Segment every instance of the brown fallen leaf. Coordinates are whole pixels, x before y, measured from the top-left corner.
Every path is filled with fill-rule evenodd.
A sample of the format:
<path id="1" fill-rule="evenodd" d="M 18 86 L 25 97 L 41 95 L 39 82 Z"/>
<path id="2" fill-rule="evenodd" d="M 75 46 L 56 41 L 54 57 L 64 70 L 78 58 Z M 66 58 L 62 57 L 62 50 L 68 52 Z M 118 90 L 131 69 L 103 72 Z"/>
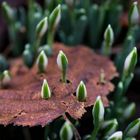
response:
<path id="1" fill-rule="evenodd" d="M 113 91 L 114 87 L 110 81 L 113 78 L 117 75 L 116 69 L 111 61 L 107 58 L 96 54 L 91 50 L 83 46 L 71 48 L 65 47 L 64 45 L 56 43 L 54 46 L 54 52 L 53 56 L 49 59 L 49 63 L 45 74 L 38 74 L 35 66 L 29 70 L 25 67 L 21 59 L 12 60 L 10 69 L 13 76 L 11 83 L 6 89 L 0 89 L 0 124 L 7 125 L 13 123 L 14 125 L 31 126 L 40 125 L 44 126 L 60 116 L 65 114 L 66 112 L 74 118 L 76 119 L 81 118 L 84 113 L 86 112 L 85 108 L 94 104 L 97 96 L 99 95 L 103 98 L 104 106 L 108 104 L 107 96 L 110 91 Z M 56 62 L 56 58 L 59 50 L 63 50 L 67 56 L 69 61 L 69 65 L 67 77 L 70 82 L 66 84 L 60 82 L 61 73 L 58 68 Z M 87 88 L 87 92 L 88 96 L 86 102 L 80 102 L 76 100 L 75 93 L 76 89 L 78 85 L 82 79 L 85 83 Z M 52 92 L 52 97 L 48 100 L 41 99 L 40 92 L 42 83 L 44 78 L 46 78 Z M 105 80 L 106 80 L 105 84 L 101 84 L 99 80 L 100 79 L 100 75 L 101 69 L 105 74 Z"/>

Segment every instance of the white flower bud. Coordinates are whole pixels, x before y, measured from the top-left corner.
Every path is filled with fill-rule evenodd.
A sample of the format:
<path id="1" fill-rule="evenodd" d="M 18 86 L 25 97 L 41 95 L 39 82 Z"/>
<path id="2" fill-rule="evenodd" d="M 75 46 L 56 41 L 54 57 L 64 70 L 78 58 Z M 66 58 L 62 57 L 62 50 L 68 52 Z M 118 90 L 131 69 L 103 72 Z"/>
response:
<path id="1" fill-rule="evenodd" d="M 66 121 L 62 127 L 60 131 L 60 139 L 63 140 L 72 140 L 73 136 L 73 132 L 72 127 L 68 121 Z"/>
<path id="2" fill-rule="evenodd" d="M 11 22 L 12 19 L 13 21 L 14 16 L 14 12 L 12 8 L 10 7 L 6 1 L 5 0 L 2 4 L 2 9 L 8 21 Z"/>
<path id="3" fill-rule="evenodd" d="M 46 16 L 45 18 L 41 20 L 38 24 L 36 28 L 36 34 L 37 38 L 42 38 L 44 34 L 45 34 L 48 28 L 48 19 Z"/>
<path id="4" fill-rule="evenodd" d="M 48 59 L 44 51 L 42 50 L 39 55 L 37 59 L 37 64 L 39 72 L 41 73 L 45 72 L 46 68 L 48 64 Z"/>
<path id="5" fill-rule="evenodd" d="M 61 18 L 61 5 L 59 4 L 53 11 L 50 16 L 49 18 L 49 22 L 50 30 L 53 31 L 55 30 L 59 23 Z"/>
<path id="6" fill-rule="evenodd" d="M 128 119 L 134 114 L 136 107 L 135 103 L 131 103 L 131 104 L 127 106 L 128 107 L 124 110 L 123 115 L 123 117 L 126 119 Z"/>
<path id="7" fill-rule="evenodd" d="M 59 51 L 59 53 L 57 57 L 57 63 L 58 67 L 62 72 L 62 81 L 65 82 L 66 82 L 66 73 L 68 66 L 68 60 L 66 56 L 63 52 L 64 51 Z"/>
<path id="8" fill-rule="evenodd" d="M 2 80 L 2 85 L 6 86 L 7 85 L 10 83 L 11 79 L 11 75 L 9 71 L 7 70 L 6 69 L 3 73 Z"/>
<path id="9" fill-rule="evenodd" d="M 85 85 L 83 81 L 81 81 L 77 88 L 76 92 L 76 96 L 79 102 L 80 100 L 81 102 L 86 101 L 87 95 L 87 90 Z"/>
<path id="10" fill-rule="evenodd" d="M 135 120 L 129 124 L 124 133 L 125 136 L 128 137 L 133 137 L 138 134 L 138 133 L 140 130 L 140 118 L 139 118 Z"/>
<path id="11" fill-rule="evenodd" d="M 127 76 L 131 74 L 132 72 L 133 74 L 133 71 L 137 62 L 137 49 L 135 46 L 133 49 L 126 58 L 124 64 L 124 73 L 122 74 L 125 74 Z"/>
<path id="12" fill-rule="evenodd" d="M 123 133 L 121 131 L 117 131 L 119 132 L 116 132 L 109 137 L 108 140 L 122 140 Z"/>
<path id="13" fill-rule="evenodd" d="M 135 0 L 135 2 L 133 2 L 133 4 L 130 10 L 129 17 L 129 21 L 131 25 L 133 25 L 138 24 L 139 20 L 139 15 L 138 4 Z"/>
<path id="14" fill-rule="evenodd" d="M 114 41 L 114 33 L 112 28 L 110 24 L 109 24 L 106 30 L 105 29 L 104 38 L 104 42 L 102 50 L 103 48 L 102 52 L 103 51 L 102 53 L 105 55 L 110 55 L 111 51 L 111 47 Z"/>
<path id="15" fill-rule="evenodd" d="M 104 119 L 104 107 L 100 96 L 98 96 L 95 103 L 92 111 L 94 122 L 95 127 L 97 127 L 101 126 L 102 123 Z"/>
<path id="16" fill-rule="evenodd" d="M 46 79 L 44 79 L 43 84 L 41 90 L 41 97 L 44 99 L 49 99 L 51 96 L 51 92 L 48 84 Z"/>
<path id="17" fill-rule="evenodd" d="M 112 45 L 114 40 L 114 33 L 112 28 L 110 24 L 109 24 L 106 30 L 105 29 L 104 37 L 105 41 L 110 45 Z"/>

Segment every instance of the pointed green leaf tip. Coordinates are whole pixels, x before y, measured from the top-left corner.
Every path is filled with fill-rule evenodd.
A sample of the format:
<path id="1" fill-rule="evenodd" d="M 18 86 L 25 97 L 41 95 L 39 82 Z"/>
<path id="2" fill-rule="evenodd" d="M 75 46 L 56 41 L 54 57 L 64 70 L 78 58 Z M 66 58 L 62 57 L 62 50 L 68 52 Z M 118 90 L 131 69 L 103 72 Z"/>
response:
<path id="1" fill-rule="evenodd" d="M 126 77 L 130 75 L 132 73 L 133 73 L 134 70 L 137 62 L 137 49 L 135 46 L 133 49 L 126 58 L 125 62 L 124 63 L 124 68 L 123 73 Z"/>
<path id="2" fill-rule="evenodd" d="M 62 72 L 62 81 L 65 82 L 66 82 L 66 74 L 68 66 L 68 60 L 66 56 L 63 52 L 64 51 L 59 51 L 59 53 L 57 57 L 57 63 L 58 67 Z"/>
<path id="3" fill-rule="evenodd" d="M 110 24 L 109 24 L 106 30 L 105 29 L 104 38 L 107 43 L 107 44 L 112 45 L 114 40 L 114 33 L 112 28 Z"/>
<path id="4" fill-rule="evenodd" d="M 100 96 L 98 96 L 96 100 L 95 104 L 92 111 L 93 118 L 95 127 L 100 127 L 104 119 L 104 107 Z"/>
<path id="5" fill-rule="evenodd" d="M 49 17 L 49 26 L 50 30 L 54 32 L 54 31 L 58 25 L 60 21 L 61 17 L 61 5 L 60 4 L 54 9 Z"/>
<path id="6" fill-rule="evenodd" d="M 139 23 L 139 13 L 138 4 L 135 0 L 135 3 L 134 1 L 129 12 L 129 24 L 131 25 L 135 25 Z"/>
<path id="7" fill-rule="evenodd" d="M 36 37 L 38 38 L 42 38 L 43 36 L 46 32 L 48 28 L 48 19 L 46 16 L 45 18 L 41 20 L 38 24 L 36 28 Z"/>
<path id="8" fill-rule="evenodd" d="M 139 118 L 135 120 L 129 124 L 124 133 L 125 136 L 128 137 L 133 137 L 137 135 L 139 133 L 140 129 L 140 118 Z"/>
<path id="9" fill-rule="evenodd" d="M 87 90 L 85 85 L 83 81 L 81 81 L 77 88 L 76 92 L 76 96 L 79 102 L 80 101 L 81 102 L 86 101 L 87 95 Z"/>
<path id="10" fill-rule="evenodd" d="M 110 136 L 107 140 L 122 140 L 123 134 L 121 131 L 118 131 L 116 132 Z"/>
<path id="11" fill-rule="evenodd" d="M 104 40 L 103 53 L 105 55 L 109 55 L 111 52 L 111 47 L 114 41 L 114 33 L 112 28 L 110 24 L 109 24 L 106 30 L 105 31 L 104 36 Z"/>
<path id="12" fill-rule="evenodd" d="M 51 92 L 48 84 L 46 79 L 44 79 L 43 84 L 41 90 L 41 96 L 43 99 L 47 99 L 51 98 Z"/>
<path id="13" fill-rule="evenodd" d="M 48 64 L 48 59 L 44 51 L 42 50 L 39 55 L 37 59 L 37 64 L 38 70 L 40 73 L 44 73 Z"/>
<path id="14" fill-rule="evenodd" d="M 125 119 L 129 119 L 131 117 L 135 114 L 136 106 L 136 104 L 134 103 L 132 103 L 128 105 L 123 112 L 123 116 Z"/>
<path id="15" fill-rule="evenodd" d="M 2 9 L 5 16 L 9 23 L 10 21 L 11 23 L 11 19 L 12 21 L 14 17 L 14 13 L 10 6 L 9 6 L 7 2 L 4 1 L 2 4 Z"/>
<path id="16" fill-rule="evenodd" d="M 67 121 L 66 121 L 62 127 L 60 131 L 60 139 L 63 140 L 72 140 L 73 136 L 73 132 L 71 124 Z"/>

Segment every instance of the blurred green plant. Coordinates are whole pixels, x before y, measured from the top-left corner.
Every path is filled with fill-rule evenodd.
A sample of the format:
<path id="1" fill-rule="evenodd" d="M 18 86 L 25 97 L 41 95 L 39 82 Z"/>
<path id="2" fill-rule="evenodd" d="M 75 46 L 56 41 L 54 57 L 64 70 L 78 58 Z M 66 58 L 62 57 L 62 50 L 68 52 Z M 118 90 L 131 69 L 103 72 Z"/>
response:
<path id="1" fill-rule="evenodd" d="M 101 4 L 94 3 L 89 0 L 44 0 L 44 7 L 42 7 L 34 0 L 29 0 L 28 3 L 27 12 L 22 6 L 18 9 L 13 8 L 6 2 L 2 2 L 2 9 L 8 26 L 11 50 L 13 55 L 18 55 L 23 53 L 23 59 L 26 65 L 31 68 L 33 65 L 36 59 L 39 73 L 45 72 L 48 62 L 47 56 L 50 56 L 53 52 L 53 44 L 55 40 L 55 34 L 59 40 L 68 45 L 77 45 L 83 43 L 90 45 L 94 50 L 97 49 L 104 55 L 111 56 L 113 44 L 116 40 L 121 32 L 122 27 L 120 21 L 121 14 L 123 13 L 123 7 L 120 0 L 113 0 L 115 1 L 108 0 L 102 1 Z M 91 134 L 87 135 L 82 139 L 86 140 L 94 140 L 98 139 L 105 140 L 134 140 L 140 129 L 140 119 L 137 119 L 130 123 L 126 129 L 121 127 L 120 124 L 124 124 L 135 112 L 135 103 L 129 103 L 125 95 L 134 76 L 134 71 L 137 61 L 137 53 L 136 44 L 140 38 L 139 11 L 138 3 L 134 2 L 131 7 L 128 19 L 129 23 L 128 27 L 128 31 L 123 44 L 122 51 L 116 55 L 115 63 L 120 74 L 120 77 L 115 82 L 116 86 L 116 90 L 113 95 L 113 97 L 109 107 L 105 110 L 100 96 L 98 97 L 92 110 L 94 130 Z M 57 139 L 66 140 L 71 140 L 74 136 L 76 124 L 73 125 L 68 119 L 63 125 L 64 120 L 60 119 L 58 122 L 56 121 L 46 127 L 45 132 L 45 140 L 59 140 Z M 5 58 L 0 54 L 0 85 L 9 83 L 11 77 L 8 70 L 8 64 Z M 62 77 L 61 79 L 65 84 L 67 81 L 66 76 L 68 61 L 64 53 L 62 51 L 58 54 L 57 63 L 62 73 Z M 79 101 L 86 101 L 87 93 L 84 83 L 80 83 L 77 89 L 76 96 Z M 41 91 L 41 96 L 43 99 L 47 99 L 51 97 L 51 92 L 48 84 L 46 80 L 44 80 Z M 101 73 L 100 81 L 104 84 L 104 72 Z M 58 25 L 60 21 L 60 27 Z M 121 128 L 121 131 L 117 130 Z"/>

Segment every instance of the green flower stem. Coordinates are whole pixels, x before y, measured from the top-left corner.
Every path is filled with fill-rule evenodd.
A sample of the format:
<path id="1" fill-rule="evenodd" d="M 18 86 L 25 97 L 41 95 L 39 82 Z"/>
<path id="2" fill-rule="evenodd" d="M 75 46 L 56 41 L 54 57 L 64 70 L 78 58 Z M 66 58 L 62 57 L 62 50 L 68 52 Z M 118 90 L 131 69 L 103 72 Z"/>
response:
<path id="1" fill-rule="evenodd" d="M 63 83 L 66 83 L 67 82 L 66 77 L 66 71 L 62 71 L 62 78 L 61 78 Z"/>
<path id="2" fill-rule="evenodd" d="M 34 46 L 34 49 L 33 49 L 35 53 L 36 56 L 37 54 L 39 46 L 40 48 L 41 39 L 40 38 L 36 38 L 36 40 L 33 46 Z"/>
<path id="3" fill-rule="evenodd" d="M 50 47 L 51 49 L 53 47 L 54 39 L 54 32 L 53 31 L 49 31 L 48 33 L 47 40 L 48 44 Z"/>
<path id="4" fill-rule="evenodd" d="M 96 137 L 99 130 L 99 126 L 96 127 L 96 125 L 93 131 L 89 140 L 96 140 Z"/>

